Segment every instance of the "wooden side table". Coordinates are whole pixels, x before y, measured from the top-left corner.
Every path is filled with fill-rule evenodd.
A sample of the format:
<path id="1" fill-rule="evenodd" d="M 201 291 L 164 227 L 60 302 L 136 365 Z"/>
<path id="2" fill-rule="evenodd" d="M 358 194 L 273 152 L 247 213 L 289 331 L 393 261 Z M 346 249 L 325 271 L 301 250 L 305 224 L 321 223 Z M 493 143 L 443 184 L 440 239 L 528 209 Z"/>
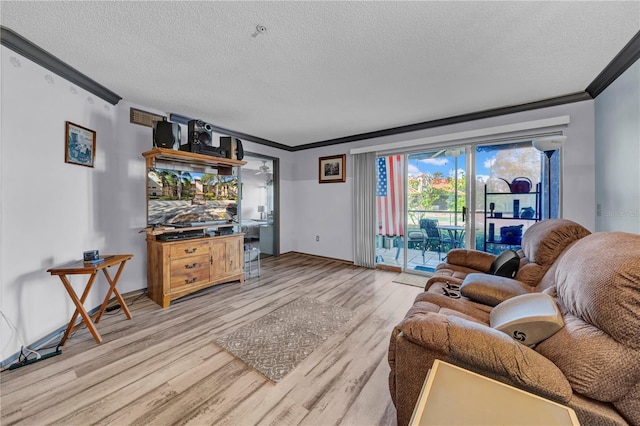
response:
<path id="1" fill-rule="evenodd" d="M 579 422 L 573 409 L 489 378 L 436 359 L 427 377 L 410 421 L 410 426 L 443 425 L 575 425 L 579 426 Z"/>
<path id="2" fill-rule="evenodd" d="M 52 275 L 58 275 L 76 307 L 76 309 L 70 321 L 60 344 L 62 346 L 73 331 L 85 324 L 97 343 L 101 343 L 102 339 L 93 322 L 91 317 L 95 317 L 95 323 L 98 323 L 112 295 L 114 293 L 124 313 L 128 319 L 132 318 L 127 306 L 116 286 L 126 262 L 134 256 L 131 254 L 121 254 L 119 255 L 111 255 L 101 256 L 105 259 L 103 262 L 96 264 L 87 263 L 81 260 L 72 262 L 52 268 L 47 271 Z M 109 289 L 99 310 L 91 316 L 87 313 L 84 307 L 84 303 L 99 271 L 102 271 L 110 285 Z M 90 275 L 80 299 L 79 300 L 67 277 L 69 275 L 80 275 L 78 274 Z M 106 268 L 119 265 L 115 276 L 112 278 Z M 79 314 L 82 319 L 76 326 L 74 324 Z"/>

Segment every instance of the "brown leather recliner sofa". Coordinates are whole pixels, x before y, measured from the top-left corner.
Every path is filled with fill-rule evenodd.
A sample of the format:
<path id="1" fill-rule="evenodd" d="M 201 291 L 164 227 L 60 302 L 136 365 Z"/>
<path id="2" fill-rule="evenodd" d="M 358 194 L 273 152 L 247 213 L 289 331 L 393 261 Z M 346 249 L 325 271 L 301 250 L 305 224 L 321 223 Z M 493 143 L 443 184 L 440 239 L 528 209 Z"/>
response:
<path id="1" fill-rule="evenodd" d="M 540 288 L 555 299 L 565 323 L 562 329 L 533 347 L 528 347 L 490 326 L 489 316 L 493 307 L 464 297 L 452 298 L 432 289 L 442 281 L 433 280 L 428 286 L 428 290 L 418 295 L 404 319 L 393 329 L 389 350 L 390 377 L 389 382 L 392 399 L 396 407 L 398 425 L 408 424 L 428 371 L 435 359 L 440 359 L 550 399 L 573 408 L 582 424 L 629 424 L 640 426 L 640 235 L 624 233 L 595 233 L 572 240 L 550 265 L 538 257 L 527 258 L 526 262 L 539 264 L 545 271 L 538 284 L 524 289 L 533 291 Z M 526 254 L 530 249 L 523 240 L 523 250 Z M 444 280 L 451 279 L 452 274 L 440 275 Z M 464 409 L 464 401 L 460 401 L 460 409 Z M 451 265 L 455 257 L 447 259 Z M 461 285 L 465 278 L 458 277 Z"/>
<path id="2" fill-rule="evenodd" d="M 566 219 L 552 219 L 535 223 L 527 229 L 522 238 L 522 247 L 518 252 L 520 259 L 520 266 L 514 279 L 488 274 L 492 264 L 497 259 L 496 255 L 477 250 L 455 249 L 450 251 L 447 256 L 447 261 L 438 265 L 434 274 L 427 282 L 424 290 L 442 294 L 447 283 L 460 286 L 462 296 L 487 305 L 494 306 L 510 297 L 533 292 L 541 292 L 551 284 L 547 273 L 554 265 L 563 252 L 576 241 L 590 234 L 590 231 L 577 223 Z"/>

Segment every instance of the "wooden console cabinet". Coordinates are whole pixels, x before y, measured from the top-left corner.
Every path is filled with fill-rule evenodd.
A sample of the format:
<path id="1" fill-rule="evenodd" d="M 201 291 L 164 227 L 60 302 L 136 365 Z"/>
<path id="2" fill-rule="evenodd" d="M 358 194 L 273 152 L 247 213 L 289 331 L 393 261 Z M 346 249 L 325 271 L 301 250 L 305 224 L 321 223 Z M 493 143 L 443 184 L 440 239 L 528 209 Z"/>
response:
<path id="1" fill-rule="evenodd" d="M 186 228 L 192 230 L 202 230 L 203 236 L 199 238 L 173 241 L 165 241 L 158 238 L 159 235 L 177 231 L 172 228 L 155 227 L 147 230 L 147 261 L 148 297 L 166 309 L 173 300 L 213 285 L 235 281 L 244 282 L 244 239 L 242 233 L 214 236 L 205 236 L 204 230 L 211 226 Z M 215 168 L 220 175 L 230 175 L 234 167 L 240 167 L 247 162 L 194 153 L 161 148 L 156 148 L 141 154 L 145 157 L 147 169 L 158 167 L 160 163 L 181 164 L 188 169 Z"/>
<path id="2" fill-rule="evenodd" d="M 243 241 L 243 234 L 235 234 L 224 236 L 210 237 L 181 241 L 169 242 L 159 241 L 152 235 L 148 235 L 147 240 L 148 274 L 148 297 L 166 309 L 172 300 L 179 298 L 196 291 L 218 284 L 239 280 L 244 282 Z"/>

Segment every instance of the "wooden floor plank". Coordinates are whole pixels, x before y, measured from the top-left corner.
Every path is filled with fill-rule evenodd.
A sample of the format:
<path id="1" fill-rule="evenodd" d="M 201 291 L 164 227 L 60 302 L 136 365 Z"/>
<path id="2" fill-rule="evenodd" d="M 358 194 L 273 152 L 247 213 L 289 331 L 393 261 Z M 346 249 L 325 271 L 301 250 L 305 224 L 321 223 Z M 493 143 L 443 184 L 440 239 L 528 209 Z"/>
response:
<path id="1" fill-rule="evenodd" d="M 386 417 L 386 413 L 390 408 L 393 409 L 393 405 L 386 394 L 380 392 L 380 389 L 388 387 L 388 379 L 390 370 L 385 356 L 380 362 L 375 370 L 363 387 L 357 397 L 349 407 L 341 421 L 342 424 L 351 425 L 358 424 L 359 419 L 366 418 L 373 420 L 371 424 L 382 425 L 389 424 L 389 420 Z"/>
<path id="2" fill-rule="evenodd" d="M 5 425 L 61 424 L 248 425 L 296 425 L 300 424 L 395 425 L 395 413 L 387 386 L 389 368 L 386 361 L 388 341 L 393 326 L 400 321 L 421 289 L 392 282 L 397 273 L 356 267 L 348 262 L 296 253 L 289 253 L 281 256 L 262 259 L 261 276 L 238 282 L 215 286 L 172 302 L 170 308 L 162 309 L 139 292 L 126 296 L 133 319 L 127 320 L 119 310 L 103 317 L 98 327 L 104 341 L 98 346 L 86 328 L 80 328 L 65 344 L 62 355 L 15 370 L 3 372 L 1 379 L 0 424 Z M 216 344 L 215 340 L 301 297 L 308 297 L 353 310 L 356 316 L 325 341 L 280 382 L 274 384 Z"/>

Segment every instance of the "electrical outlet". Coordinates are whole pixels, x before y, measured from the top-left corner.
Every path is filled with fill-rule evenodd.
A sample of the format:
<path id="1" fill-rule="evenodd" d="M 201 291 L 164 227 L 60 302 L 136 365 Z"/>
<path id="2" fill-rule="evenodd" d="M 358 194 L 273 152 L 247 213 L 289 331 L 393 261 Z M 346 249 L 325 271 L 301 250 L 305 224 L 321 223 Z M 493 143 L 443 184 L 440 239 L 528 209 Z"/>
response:
<path id="1" fill-rule="evenodd" d="M 316 241 L 319 242 L 319 237 L 318 234 L 316 237 Z"/>

